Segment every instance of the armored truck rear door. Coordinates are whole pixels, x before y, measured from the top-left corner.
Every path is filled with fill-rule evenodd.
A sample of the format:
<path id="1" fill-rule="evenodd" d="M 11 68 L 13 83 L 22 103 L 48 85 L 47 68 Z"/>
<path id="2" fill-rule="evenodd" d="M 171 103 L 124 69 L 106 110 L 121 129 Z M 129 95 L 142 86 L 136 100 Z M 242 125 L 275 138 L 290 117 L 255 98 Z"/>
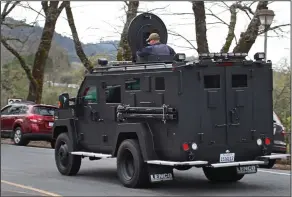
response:
<path id="1" fill-rule="evenodd" d="M 231 66 L 225 67 L 226 77 L 226 101 L 227 123 L 228 124 L 227 131 L 227 140 L 229 145 L 234 147 L 235 144 L 239 145 L 243 143 L 247 143 L 251 141 L 253 133 L 253 104 L 254 106 L 253 97 L 253 80 L 252 69 L 245 67 L 242 65 L 235 64 Z"/>
<path id="2" fill-rule="evenodd" d="M 225 86 L 225 72 L 224 68 L 220 67 L 211 66 L 201 69 L 203 70 L 199 71 L 201 80 L 201 86 L 203 86 L 204 95 L 202 98 L 202 103 L 205 103 L 205 105 L 200 105 L 202 114 L 201 123 L 203 130 L 205 140 L 207 140 L 209 145 L 216 146 L 226 145 L 227 141 L 226 140 L 226 129 L 227 125 L 226 114 L 226 104 L 225 99 L 226 101 Z"/>

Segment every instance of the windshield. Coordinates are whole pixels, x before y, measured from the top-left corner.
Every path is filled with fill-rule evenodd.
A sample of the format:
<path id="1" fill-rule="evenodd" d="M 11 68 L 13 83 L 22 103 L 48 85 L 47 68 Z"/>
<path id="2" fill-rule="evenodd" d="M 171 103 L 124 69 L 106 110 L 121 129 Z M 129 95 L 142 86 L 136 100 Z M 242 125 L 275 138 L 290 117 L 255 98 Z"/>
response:
<path id="1" fill-rule="evenodd" d="M 54 116 L 54 113 L 56 109 L 52 107 L 42 106 L 36 106 L 38 107 L 34 107 L 34 113 L 39 115 L 46 116 Z"/>

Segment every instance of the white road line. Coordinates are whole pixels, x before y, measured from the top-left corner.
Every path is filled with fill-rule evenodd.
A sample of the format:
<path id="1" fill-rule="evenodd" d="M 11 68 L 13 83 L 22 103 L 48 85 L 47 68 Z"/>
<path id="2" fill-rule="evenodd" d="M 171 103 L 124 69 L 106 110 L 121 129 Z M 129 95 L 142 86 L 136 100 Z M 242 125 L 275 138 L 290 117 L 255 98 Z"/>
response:
<path id="1" fill-rule="evenodd" d="M 290 173 L 286 173 L 276 172 L 264 170 L 258 170 L 259 172 L 263 172 L 268 173 L 282 175 L 286 175 L 291 176 L 291 174 Z"/>

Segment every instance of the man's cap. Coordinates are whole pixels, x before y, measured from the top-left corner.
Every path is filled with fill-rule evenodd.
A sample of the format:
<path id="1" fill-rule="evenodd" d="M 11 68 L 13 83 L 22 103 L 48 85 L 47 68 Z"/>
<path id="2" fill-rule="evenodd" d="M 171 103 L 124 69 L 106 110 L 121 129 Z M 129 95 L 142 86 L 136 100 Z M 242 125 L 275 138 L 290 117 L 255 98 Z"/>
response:
<path id="1" fill-rule="evenodd" d="M 160 38 L 159 34 L 155 33 L 151 33 L 146 41 L 155 40 L 160 40 Z"/>

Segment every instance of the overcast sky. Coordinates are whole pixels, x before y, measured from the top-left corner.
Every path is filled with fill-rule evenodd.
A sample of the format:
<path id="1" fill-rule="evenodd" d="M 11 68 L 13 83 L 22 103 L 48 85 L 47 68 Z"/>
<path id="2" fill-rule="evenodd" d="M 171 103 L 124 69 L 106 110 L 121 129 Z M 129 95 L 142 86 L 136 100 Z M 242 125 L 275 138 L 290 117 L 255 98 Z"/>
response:
<path id="1" fill-rule="evenodd" d="M 118 31 L 121 32 L 123 27 L 123 21 L 125 20 L 123 7 L 125 3 L 117 1 L 108 2 L 102 1 L 77 1 L 71 3 L 76 24 L 80 39 L 84 43 L 98 43 L 101 39 L 106 40 L 120 39 Z M 167 1 L 145 2 L 140 2 L 140 11 L 147 11 L 157 8 L 161 8 L 154 11 L 164 22 L 169 30 L 173 31 L 182 35 L 189 40 L 196 46 L 195 37 L 195 32 L 194 17 L 192 14 L 192 7 L 190 2 L 182 1 L 165 2 Z M 290 27 L 284 27 L 283 30 L 285 31 L 284 38 L 274 37 L 268 38 L 268 58 L 275 63 L 284 58 L 290 59 Z M 208 33 L 207 31 L 210 52 L 219 52 L 225 40 L 227 33 L 227 26 L 220 24 L 215 25 L 208 25 Z M 290 23 L 291 14 L 289 1 L 278 1 L 273 3 L 268 7 L 275 12 L 274 25 L 285 24 Z M 196 51 L 188 48 L 192 47 L 183 38 L 169 35 L 168 43 L 178 52 L 183 52 L 189 55 L 197 55 Z M 19 20 L 26 19 L 28 23 L 34 21 L 37 16 L 35 12 L 22 8 L 17 7 L 9 16 Z M 218 6 L 213 3 L 207 3 L 206 7 L 212 6 L 211 11 L 228 23 L 229 23 L 230 13 L 225 8 L 223 3 L 217 2 Z M 57 22 L 56 28 L 56 32 L 71 37 L 70 29 L 66 20 L 66 14 L 64 10 Z M 241 32 L 245 31 L 250 21 L 246 14 L 240 11 L 238 15 L 238 19 L 236 27 L 236 36 L 238 40 Z M 257 38 L 256 42 L 249 53 L 249 57 L 253 58 L 254 53 L 264 51 L 264 38 L 262 36 Z M 41 10 L 41 2 L 29 2 L 30 6 L 37 10 Z M 218 22 L 218 20 L 211 16 L 207 18 L 207 23 Z M 191 13 L 187 15 L 167 15 L 170 13 Z M 44 23 L 43 17 L 40 16 L 38 20 L 41 27 Z M 235 44 L 234 40 L 230 49 L 232 50 Z M 268 35 L 275 36 L 273 32 Z M 256 4 L 253 5 L 254 11 Z"/>

